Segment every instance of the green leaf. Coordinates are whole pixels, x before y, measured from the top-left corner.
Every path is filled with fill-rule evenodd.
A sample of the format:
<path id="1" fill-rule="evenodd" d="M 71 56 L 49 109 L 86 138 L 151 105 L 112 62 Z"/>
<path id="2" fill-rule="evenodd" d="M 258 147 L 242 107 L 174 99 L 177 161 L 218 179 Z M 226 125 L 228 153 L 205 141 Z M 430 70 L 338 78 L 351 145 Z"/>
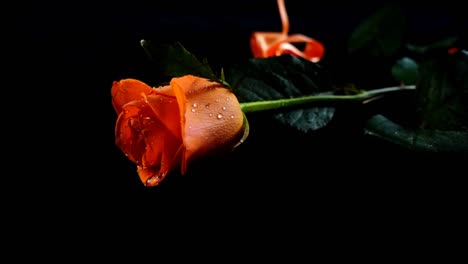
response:
<path id="1" fill-rule="evenodd" d="M 385 5 L 361 23 L 351 34 L 348 44 L 348 49 L 350 53 L 361 51 L 369 52 L 372 56 L 390 56 L 395 55 L 402 45 L 403 33 L 406 22 L 405 17 L 397 5 Z"/>
<path id="2" fill-rule="evenodd" d="M 249 60 L 244 63 L 233 65 L 225 70 L 226 81 L 230 84 L 233 91 L 241 102 L 250 102 L 291 98 L 322 93 L 331 90 L 331 86 L 328 76 L 320 65 L 300 58 L 289 55 L 267 58 L 254 58 Z M 283 109 L 274 113 L 274 118 L 283 123 L 305 132 L 318 129 L 327 125 L 334 115 L 336 109 L 332 107 L 309 107 L 305 108 Z"/>
<path id="3" fill-rule="evenodd" d="M 199 60 L 182 46 L 179 42 L 167 43 L 166 42 L 162 43 L 156 42 L 149 40 L 141 40 L 141 45 L 149 56 L 155 63 L 158 70 L 163 75 L 169 77 L 178 77 L 190 74 L 193 75 L 210 79 L 210 80 L 219 81 L 209 65 L 206 59 Z"/>
<path id="4" fill-rule="evenodd" d="M 400 59 L 393 65 L 393 66 L 391 70 L 392 76 L 398 81 L 405 85 L 413 85 L 417 83 L 419 73 L 418 72 L 418 63 L 414 60 L 408 57 L 404 57 Z"/>
<path id="5" fill-rule="evenodd" d="M 397 124 L 382 115 L 376 115 L 369 119 L 365 127 L 365 134 L 371 136 L 376 137 L 401 146 L 414 151 L 421 152 L 446 153 L 463 153 L 468 154 L 468 131 L 445 131 L 437 130 L 415 129 L 408 129 Z"/>
<path id="6" fill-rule="evenodd" d="M 439 50 L 443 50 L 443 52 L 447 52 L 448 49 L 452 47 L 457 42 L 458 38 L 456 37 L 449 37 L 433 43 L 427 45 L 421 46 L 423 45 L 416 45 L 408 44 L 406 45 L 409 51 L 411 51 L 417 54 L 421 54 L 422 55 L 431 52 Z"/>
<path id="7" fill-rule="evenodd" d="M 468 55 L 462 52 L 454 54 L 446 54 L 440 57 L 422 62 L 420 65 L 420 78 L 417 84 L 417 91 L 416 95 L 417 101 L 417 112 L 421 122 L 420 126 L 428 129 L 451 130 L 464 130 L 468 131 Z"/>

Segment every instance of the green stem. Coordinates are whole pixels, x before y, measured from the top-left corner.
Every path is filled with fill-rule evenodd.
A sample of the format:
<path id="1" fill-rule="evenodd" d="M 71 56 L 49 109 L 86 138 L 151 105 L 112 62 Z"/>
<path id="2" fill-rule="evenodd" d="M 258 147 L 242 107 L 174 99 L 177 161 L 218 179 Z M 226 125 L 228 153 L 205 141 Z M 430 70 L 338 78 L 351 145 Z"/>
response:
<path id="1" fill-rule="evenodd" d="M 240 103 L 243 113 L 256 112 L 277 109 L 298 106 L 303 106 L 318 102 L 325 103 L 348 102 L 360 102 L 365 103 L 375 99 L 380 98 L 386 95 L 400 91 L 415 90 L 415 85 L 403 86 L 391 87 L 376 89 L 352 95 L 315 95 L 284 99 L 283 99 L 249 102 Z"/>

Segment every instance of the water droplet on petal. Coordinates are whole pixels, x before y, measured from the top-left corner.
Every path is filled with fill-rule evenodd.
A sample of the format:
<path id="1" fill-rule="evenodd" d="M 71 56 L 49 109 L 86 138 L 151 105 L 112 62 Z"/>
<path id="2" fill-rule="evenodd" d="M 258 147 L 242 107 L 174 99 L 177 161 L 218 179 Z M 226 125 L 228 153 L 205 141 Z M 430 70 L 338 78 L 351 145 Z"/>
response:
<path id="1" fill-rule="evenodd" d="M 234 115 L 231 115 L 230 117 L 231 119 L 234 118 Z"/>
<path id="2" fill-rule="evenodd" d="M 160 182 L 163 175 L 160 173 L 156 175 L 154 175 L 150 177 L 146 180 L 146 186 L 154 186 L 158 184 Z"/>
<path id="3" fill-rule="evenodd" d="M 218 114 L 217 117 L 219 119 L 221 119 L 223 117 L 222 114 Z"/>
<path id="4" fill-rule="evenodd" d="M 192 108 L 191 111 L 192 112 L 194 112 L 192 113 L 196 112 L 196 110 Z"/>
<path id="5" fill-rule="evenodd" d="M 212 117 L 214 115 L 211 113 L 209 113 L 209 116 Z"/>
<path id="6" fill-rule="evenodd" d="M 224 110 L 226 110 L 226 107 L 224 106 L 221 108 Z"/>
<path id="7" fill-rule="evenodd" d="M 193 103 L 192 107 L 193 106 L 195 108 L 199 107 L 198 106 L 198 104 L 197 103 Z"/>

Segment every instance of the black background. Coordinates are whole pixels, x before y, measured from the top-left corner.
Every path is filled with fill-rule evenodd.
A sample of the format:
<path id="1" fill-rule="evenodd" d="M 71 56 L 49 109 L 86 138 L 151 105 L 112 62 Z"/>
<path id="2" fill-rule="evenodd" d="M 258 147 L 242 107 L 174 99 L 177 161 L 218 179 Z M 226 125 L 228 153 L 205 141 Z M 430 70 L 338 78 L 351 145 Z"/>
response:
<path id="1" fill-rule="evenodd" d="M 4 190 L 9 193 L 8 199 L 22 201 L 20 205 L 10 205 L 32 218 L 59 225 L 74 223 L 119 232 L 126 229 L 139 233 L 158 234 L 173 220 L 174 229 L 212 231 L 216 227 L 226 236 L 250 236 L 253 232 L 237 231 L 240 226 L 254 230 L 261 237 L 307 233 L 308 239 L 313 232 L 348 233 L 353 237 L 359 236 L 359 230 L 377 230 L 375 236 L 396 238 L 405 234 L 402 229 L 417 232 L 417 237 L 428 236 L 425 230 L 435 223 L 428 220 L 437 215 L 457 220 L 461 195 L 459 183 L 466 173 L 462 158 L 414 153 L 390 144 L 361 136 L 360 128 L 362 109 L 342 111 L 331 127 L 310 135 L 304 135 L 274 122 L 262 114 L 249 115 L 251 133 L 247 141 L 232 153 L 194 164 L 183 177 L 177 173 L 168 176 L 161 185 L 154 188 L 144 188 L 137 176 L 136 169 L 114 144 L 114 127 L 116 116 L 111 105 L 110 90 L 112 81 L 124 78 L 136 78 L 150 83 L 159 78 L 151 72 L 151 65 L 139 43 L 143 38 L 179 41 L 196 56 L 205 57 L 215 67 L 251 57 L 248 41 L 252 31 L 280 31 L 281 27 L 276 1 L 227 1 L 213 2 L 204 0 L 139 3 L 98 3 L 70 2 L 26 4 L 14 7 L 13 33 L 3 40 L 12 49 L 6 49 L 10 61 L 4 63 L 17 74 L 8 76 L 7 93 L 13 109 L 22 109 L 19 115 L 10 115 L 6 118 L 13 129 L 4 129 L 20 139 L 13 141 L 12 162 L 6 165 Z M 383 5 L 382 1 L 355 3 L 286 1 L 292 33 L 301 33 L 321 41 L 327 47 L 323 63 L 330 71 L 337 84 L 364 79 L 363 84 L 384 86 L 395 84 L 375 65 L 368 65 L 368 61 L 346 60 L 346 43 L 353 29 L 364 19 Z M 446 3 L 423 6 L 404 6 L 410 16 L 406 38 L 414 43 L 430 42 L 451 32 L 460 33 L 465 25 L 460 7 Z"/>

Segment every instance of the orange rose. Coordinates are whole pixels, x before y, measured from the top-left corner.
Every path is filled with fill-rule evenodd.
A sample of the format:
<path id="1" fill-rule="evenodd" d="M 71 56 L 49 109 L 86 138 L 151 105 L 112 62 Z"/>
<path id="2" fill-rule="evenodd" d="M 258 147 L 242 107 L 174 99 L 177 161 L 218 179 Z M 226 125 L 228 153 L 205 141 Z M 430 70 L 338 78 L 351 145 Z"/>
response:
<path id="1" fill-rule="evenodd" d="M 167 86 L 153 88 L 138 80 L 128 79 L 113 82 L 111 93 L 113 106 L 118 115 L 115 130 L 115 136 L 116 144 L 130 160 L 136 164 L 139 177 L 145 186 L 157 186 L 170 171 L 179 167 L 182 175 L 186 173 L 188 163 L 195 159 L 233 148 L 243 141 L 247 135 L 247 131 L 244 127 L 245 118 L 235 95 L 227 88 L 219 83 L 191 75 L 173 78 Z"/>

